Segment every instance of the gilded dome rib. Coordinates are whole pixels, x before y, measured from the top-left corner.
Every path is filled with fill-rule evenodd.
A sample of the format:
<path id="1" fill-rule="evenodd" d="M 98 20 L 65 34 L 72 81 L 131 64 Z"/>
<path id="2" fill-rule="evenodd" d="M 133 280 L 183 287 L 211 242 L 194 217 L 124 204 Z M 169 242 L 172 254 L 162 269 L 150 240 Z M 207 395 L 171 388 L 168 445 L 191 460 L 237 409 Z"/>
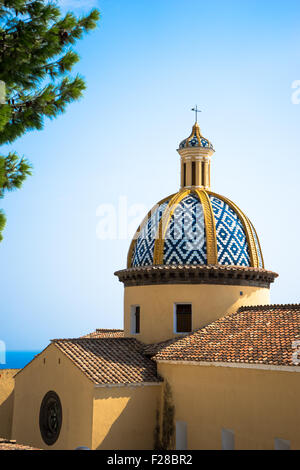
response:
<path id="1" fill-rule="evenodd" d="M 257 232 L 253 224 L 248 217 L 247 218 L 249 222 L 253 232 L 255 233 L 257 242 L 259 248 L 261 260 L 262 268 L 264 269 L 265 267 L 263 255 L 259 238 L 257 234 Z"/>
<path id="2" fill-rule="evenodd" d="M 164 212 L 159 224 L 154 247 L 153 265 L 162 265 L 163 263 L 164 249 L 165 235 L 171 218 L 178 204 L 187 196 L 192 192 L 189 190 L 185 190 L 177 193 L 173 196 Z"/>
<path id="3" fill-rule="evenodd" d="M 195 123 L 192 129 L 192 131 L 190 135 L 187 139 L 187 143 L 196 135 L 197 138 L 200 143 L 201 139 L 201 132 L 198 123 Z"/>
<path id="4" fill-rule="evenodd" d="M 259 259 L 258 255 L 254 236 L 252 231 L 251 224 L 248 219 L 245 215 L 239 208 L 239 207 L 226 197 L 222 196 L 210 191 L 206 191 L 211 195 L 224 201 L 238 216 L 242 223 L 245 232 L 249 250 L 251 265 L 252 267 L 259 268 Z"/>
<path id="5" fill-rule="evenodd" d="M 213 212 L 212 206 L 207 193 L 203 190 L 194 190 L 197 195 L 203 208 L 205 224 L 206 234 L 207 263 L 209 265 L 217 265 L 218 263 L 217 241 L 215 220 Z"/>
<path id="6" fill-rule="evenodd" d="M 131 268 L 132 266 L 132 257 L 134 249 L 135 246 L 138 238 L 139 233 L 145 224 L 146 224 L 153 213 L 154 208 L 158 206 L 158 207 L 165 202 L 171 198 L 171 200 L 174 196 L 174 194 L 172 195 L 167 197 L 158 202 L 148 213 L 143 220 L 136 231 L 130 245 L 127 257 L 127 268 Z"/>

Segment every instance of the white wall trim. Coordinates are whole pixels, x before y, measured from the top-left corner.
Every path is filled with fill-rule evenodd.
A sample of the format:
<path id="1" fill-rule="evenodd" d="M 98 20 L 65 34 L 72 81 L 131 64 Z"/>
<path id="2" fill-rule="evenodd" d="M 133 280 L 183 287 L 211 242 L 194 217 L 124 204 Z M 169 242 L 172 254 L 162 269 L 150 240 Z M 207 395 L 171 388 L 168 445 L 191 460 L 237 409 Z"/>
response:
<path id="1" fill-rule="evenodd" d="M 144 382 L 140 383 L 136 383 L 122 384 L 124 383 L 116 384 L 96 384 L 95 383 L 94 388 L 109 388 L 128 387 L 135 387 L 154 386 L 161 386 L 162 382 Z"/>
<path id="2" fill-rule="evenodd" d="M 221 362 L 215 362 L 193 361 L 187 361 L 165 360 L 156 360 L 157 363 L 168 364 L 188 365 L 197 366 L 210 366 L 217 367 L 238 368 L 245 369 L 268 370 L 278 371 L 293 372 L 300 372 L 300 366 L 281 366 L 262 364 L 233 363 Z"/>

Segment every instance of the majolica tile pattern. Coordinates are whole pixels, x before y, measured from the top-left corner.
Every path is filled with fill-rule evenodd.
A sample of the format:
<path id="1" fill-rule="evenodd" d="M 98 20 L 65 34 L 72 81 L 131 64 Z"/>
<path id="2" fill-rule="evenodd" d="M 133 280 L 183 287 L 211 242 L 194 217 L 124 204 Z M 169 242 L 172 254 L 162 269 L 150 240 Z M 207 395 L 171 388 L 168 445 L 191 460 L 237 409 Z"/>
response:
<path id="1" fill-rule="evenodd" d="M 137 239 L 133 253 L 132 260 L 132 266 L 149 266 L 153 264 L 153 258 L 155 238 L 159 223 L 163 213 L 166 208 L 168 204 L 168 200 L 155 209 L 148 220 L 141 229 L 140 233 Z"/>
<path id="2" fill-rule="evenodd" d="M 150 359 L 143 355 L 143 351 L 142 344 L 133 338 L 80 338 L 78 339 L 54 340 L 51 342 L 61 351 L 94 383 L 99 385 L 114 384 L 128 384 L 150 382 L 161 382 L 156 373 L 156 364 Z"/>
<path id="3" fill-rule="evenodd" d="M 194 132 L 194 135 L 190 138 L 184 140 L 180 143 L 179 148 L 181 149 L 189 147 L 197 147 L 208 148 L 213 149 L 213 145 L 205 138 L 200 135 L 198 137 L 196 132 Z"/>
<path id="4" fill-rule="evenodd" d="M 269 306 L 247 307 L 241 308 L 235 313 L 218 320 L 208 326 L 178 340 L 174 340 L 169 343 L 148 347 L 148 353 L 158 351 L 155 356 L 156 360 L 212 362 L 259 364 L 282 366 L 295 366 L 295 351 L 297 356 L 296 342 L 300 340 L 300 305 L 267 305 Z"/>
<path id="5" fill-rule="evenodd" d="M 204 216 L 202 206 L 198 198 L 194 195 L 189 195 L 180 202 L 176 208 L 169 224 L 165 239 L 164 250 L 164 264 L 167 265 L 179 264 L 200 265 L 207 263 L 205 225 Z"/>
<path id="6" fill-rule="evenodd" d="M 222 200 L 213 196 L 209 196 L 213 209 L 216 225 L 217 239 L 218 259 L 218 263 L 222 265 L 228 265 L 251 266 L 250 257 L 248 248 L 246 235 L 244 231 L 243 226 L 236 213 Z"/>
<path id="7" fill-rule="evenodd" d="M 216 240 L 211 233 L 207 234 L 203 207 L 196 193 L 190 193 L 174 208 L 168 208 L 173 211 L 164 235 L 163 260 L 163 265 L 207 265 L 207 239 Z M 251 260 L 247 237 L 240 215 L 222 199 L 222 196 L 214 195 L 207 193 L 211 204 L 213 215 L 213 223 L 215 227 L 216 237 L 218 264 L 225 266 L 229 265 L 247 267 L 251 266 Z M 160 220 L 167 214 L 168 200 L 156 209 L 146 223 L 142 226 L 133 250 L 131 267 L 143 267 L 153 265 L 154 259 L 155 238 L 158 238 L 158 229 Z M 263 268 L 263 261 L 255 231 L 252 229 L 259 260 L 259 267 Z"/>

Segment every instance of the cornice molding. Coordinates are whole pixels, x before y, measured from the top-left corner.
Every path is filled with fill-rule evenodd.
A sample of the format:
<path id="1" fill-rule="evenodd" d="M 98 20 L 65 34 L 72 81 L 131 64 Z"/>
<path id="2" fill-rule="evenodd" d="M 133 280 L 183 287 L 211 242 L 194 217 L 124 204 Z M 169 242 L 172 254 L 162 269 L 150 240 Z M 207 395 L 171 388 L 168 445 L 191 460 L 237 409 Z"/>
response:
<path id="1" fill-rule="evenodd" d="M 183 265 L 173 266 L 155 265 L 157 266 L 136 267 L 118 271 L 113 273 L 118 277 L 120 282 L 123 282 L 125 287 L 134 286 L 159 285 L 170 284 L 203 284 L 222 285 L 253 286 L 267 288 L 272 284 L 279 274 L 259 268 L 231 266 L 209 265 Z"/>

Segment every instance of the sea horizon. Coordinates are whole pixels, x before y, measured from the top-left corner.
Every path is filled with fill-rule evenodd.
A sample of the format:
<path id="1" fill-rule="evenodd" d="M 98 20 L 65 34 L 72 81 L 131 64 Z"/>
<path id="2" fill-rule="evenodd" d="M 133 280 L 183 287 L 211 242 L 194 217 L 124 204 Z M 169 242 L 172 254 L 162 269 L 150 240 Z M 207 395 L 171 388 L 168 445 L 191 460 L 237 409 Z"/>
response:
<path id="1" fill-rule="evenodd" d="M 0 363 L 0 370 L 9 369 L 21 369 L 27 365 L 35 356 L 41 352 L 41 350 L 7 350 L 5 356 L 5 361 L 4 363 Z"/>

